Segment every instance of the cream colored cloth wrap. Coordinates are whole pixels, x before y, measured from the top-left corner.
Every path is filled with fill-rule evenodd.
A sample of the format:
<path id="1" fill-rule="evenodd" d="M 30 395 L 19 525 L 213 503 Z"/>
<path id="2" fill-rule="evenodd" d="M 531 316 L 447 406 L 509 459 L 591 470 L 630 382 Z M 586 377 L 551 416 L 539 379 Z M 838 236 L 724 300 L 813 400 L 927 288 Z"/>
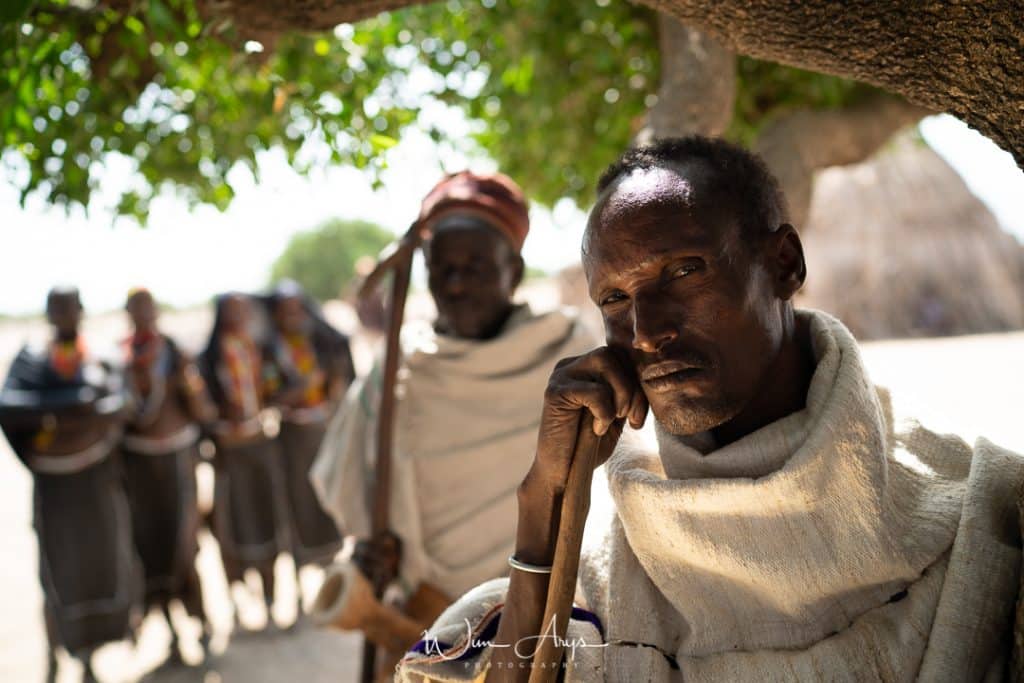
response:
<path id="1" fill-rule="evenodd" d="M 717 450 L 707 434 L 684 441 L 657 428 L 654 442 L 635 432 L 626 433 L 606 467 L 609 488 L 617 510 L 604 527 L 591 516 L 580 570 L 578 599 L 598 615 L 605 628 L 604 642 L 590 624 L 572 621 L 569 636 L 584 638 L 591 647 L 577 647 L 569 680 L 648 681 L 971 681 L 1000 676 L 1005 666 L 1021 556 L 1016 506 L 1024 471 L 1024 459 L 980 439 L 973 449 L 956 437 L 936 434 L 910 422 L 895 427 L 888 395 L 871 385 L 853 337 L 837 320 L 819 312 L 799 311 L 809 322 L 817 364 L 804 409 Z M 400 668 L 400 680 L 470 680 L 483 675 L 490 651 L 459 661 L 470 626 L 478 637 L 500 608 L 508 581 L 497 580 L 481 586 L 442 615 L 427 636 L 452 649 L 408 655 Z"/>
<path id="2" fill-rule="evenodd" d="M 390 523 L 403 544 L 400 578 L 407 591 L 414 591 L 420 582 L 427 581 L 454 599 L 478 583 L 506 573 L 508 556 L 513 550 L 517 511 L 515 492 L 533 460 L 544 391 L 555 364 L 562 358 L 588 352 L 598 344 L 570 308 L 536 315 L 525 305 L 516 309 L 497 338 L 483 342 L 437 335 L 427 323 L 409 323 L 402 331 L 403 362 L 398 376 Z M 310 475 L 321 502 L 345 533 L 364 538 L 371 533 L 371 509 L 381 374 L 379 362 L 367 378 L 355 382 L 328 430 Z"/>

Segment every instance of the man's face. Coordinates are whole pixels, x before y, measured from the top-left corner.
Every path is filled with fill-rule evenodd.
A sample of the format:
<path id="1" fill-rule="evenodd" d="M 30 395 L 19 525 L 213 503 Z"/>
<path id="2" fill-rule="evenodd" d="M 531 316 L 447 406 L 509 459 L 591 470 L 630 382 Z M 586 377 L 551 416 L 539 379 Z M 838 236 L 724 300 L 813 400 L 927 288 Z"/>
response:
<path id="1" fill-rule="evenodd" d="M 474 217 L 456 215 L 443 219 L 435 229 L 433 237 L 424 249 L 430 290 L 438 310 L 437 329 L 461 338 L 486 339 L 497 334 L 511 310 L 513 294 L 521 279 L 523 270 L 522 260 L 499 231 Z"/>
<path id="2" fill-rule="evenodd" d="M 50 298 L 47 308 L 47 317 L 50 323 L 55 327 L 58 337 L 62 339 L 74 339 L 77 334 L 82 315 L 82 308 L 77 295 L 58 295 Z"/>
<path id="3" fill-rule="evenodd" d="M 156 330 L 157 310 L 154 300 L 149 293 L 143 292 L 135 295 L 129 300 L 126 309 L 134 327 L 137 332 L 152 332 Z"/>
<path id="4" fill-rule="evenodd" d="M 295 296 L 290 296 L 278 300 L 274 308 L 274 319 L 279 330 L 283 333 L 289 335 L 302 334 L 306 332 L 308 327 L 308 317 L 302 299 Z"/>
<path id="5" fill-rule="evenodd" d="M 761 246 L 742 242 L 734 214 L 714 199 L 710 174 L 697 164 L 677 169 L 655 168 L 623 175 L 606 191 L 592 213 L 584 241 L 584 264 L 591 296 L 602 312 L 609 347 L 631 362 L 656 418 L 670 432 L 681 435 L 706 431 L 727 422 L 741 412 L 764 382 L 782 344 L 781 300 L 777 297 Z"/>

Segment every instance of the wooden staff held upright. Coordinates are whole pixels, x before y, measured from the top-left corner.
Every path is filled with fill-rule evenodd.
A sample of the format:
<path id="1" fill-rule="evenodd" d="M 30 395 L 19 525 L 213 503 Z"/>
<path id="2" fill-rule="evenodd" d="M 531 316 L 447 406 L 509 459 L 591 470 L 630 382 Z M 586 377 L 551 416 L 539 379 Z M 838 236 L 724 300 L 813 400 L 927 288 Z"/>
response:
<path id="1" fill-rule="evenodd" d="M 558 680 L 564 657 L 564 647 L 575 594 L 585 522 L 589 511 L 593 472 L 598 461 L 602 438 L 594 433 L 592 413 L 582 409 L 566 485 L 562 499 L 557 527 L 558 531 L 543 618 L 541 638 L 533 657 L 529 683 L 554 683 Z"/>
<path id="2" fill-rule="evenodd" d="M 358 297 L 363 298 L 372 294 L 388 272 L 392 273 L 391 290 L 380 403 L 377 428 L 376 459 L 372 514 L 372 538 L 379 538 L 390 532 L 390 519 L 391 471 L 396 399 L 395 389 L 400 358 L 400 336 L 414 253 L 421 240 L 418 221 L 410 227 L 402 239 L 392 245 L 382 254 L 378 264 L 361 286 Z M 376 646 L 367 639 L 364 643 L 362 663 L 362 682 L 369 683 L 374 680 L 376 665 Z M 374 564 L 371 580 L 376 598 L 381 599 L 387 587 L 395 578 L 387 568 Z"/>

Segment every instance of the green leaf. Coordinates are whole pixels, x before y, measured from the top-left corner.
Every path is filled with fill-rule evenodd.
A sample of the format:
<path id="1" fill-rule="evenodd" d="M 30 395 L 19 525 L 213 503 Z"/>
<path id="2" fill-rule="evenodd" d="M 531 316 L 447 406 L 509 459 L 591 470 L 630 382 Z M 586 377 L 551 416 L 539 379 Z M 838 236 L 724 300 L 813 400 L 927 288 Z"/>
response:
<path id="1" fill-rule="evenodd" d="M 17 106 L 13 111 L 14 120 L 24 131 L 29 132 L 32 130 L 32 120 L 26 109 Z"/>
<path id="2" fill-rule="evenodd" d="M 167 7 L 161 0 L 149 0 L 147 6 L 147 12 L 149 20 L 152 26 L 167 33 L 176 34 L 180 34 L 180 28 L 174 16 Z"/>
<path id="3" fill-rule="evenodd" d="M 35 109 L 37 102 L 35 88 L 36 78 L 34 73 L 24 73 L 18 90 L 20 105 L 30 110 Z"/>
<path id="4" fill-rule="evenodd" d="M 398 144 L 398 140 L 392 137 L 380 134 L 373 134 L 370 138 L 370 142 L 375 152 L 381 152 L 391 148 Z"/>
<path id="5" fill-rule="evenodd" d="M 145 25 L 136 17 L 129 15 L 124 18 L 123 23 L 126 28 L 135 35 L 142 35 L 145 30 Z"/>
<path id="6" fill-rule="evenodd" d="M 32 55 L 31 61 L 36 64 L 38 64 L 43 61 L 56 45 L 56 41 L 52 40 L 43 40 Z"/>
<path id="7" fill-rule="evenodd" d="M 31 4 L 33 0 L 4 0 L 0 5 L 0 22 L 13 22 L 18 20 L 24 15 Z"/>

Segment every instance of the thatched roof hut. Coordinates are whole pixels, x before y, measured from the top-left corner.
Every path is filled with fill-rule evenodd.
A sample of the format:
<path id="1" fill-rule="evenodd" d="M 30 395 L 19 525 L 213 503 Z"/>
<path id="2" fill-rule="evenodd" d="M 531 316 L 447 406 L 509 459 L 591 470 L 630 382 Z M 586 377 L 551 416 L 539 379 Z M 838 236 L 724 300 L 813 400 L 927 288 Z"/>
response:
<path id="1" fill-rule="evenodd" d="M 801 231 L 810 273 L 798 304 L 833 312 L 861 339 L 918 336 L 934 336 L 999 331 L 1024 327 L 1024 247 L 1001 228 L 992 213 L 971 193 L 957 173 L 929 147 L 911 138 L 903 138 L 865 163 L 828 169 L 817 175 L 808 223 Z"/>

